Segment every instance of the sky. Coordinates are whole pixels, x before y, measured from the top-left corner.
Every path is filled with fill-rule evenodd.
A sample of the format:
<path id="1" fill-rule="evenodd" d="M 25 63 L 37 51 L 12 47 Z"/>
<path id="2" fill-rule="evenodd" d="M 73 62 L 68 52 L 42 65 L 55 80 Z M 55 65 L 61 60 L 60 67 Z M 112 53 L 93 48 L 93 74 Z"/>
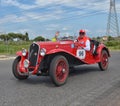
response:
<path id="1" fill-rule="evenodd" d="M 54 37 L 56 31 L 60 31 L 60 35 L 62 36 L 67 35 L 75 35 L 77 36 L 80 29 L 85 29 L 87 33 L 87 35 L 91 37 L 104 36 L 106 33 L 107 24 L 108 16 L 110 5 L 110 0 L 0 0 L 0 33 L 10 33 L 8 32 L 23 33 L 28 32 L 30 39 L 32 39 L 38 36 L 43 36 L 43 37 L 51 39 L 53 37 Z M 118 17 L 118 21 L 120 24 L 120 0 L 116 0 L 116 8 Z"/>

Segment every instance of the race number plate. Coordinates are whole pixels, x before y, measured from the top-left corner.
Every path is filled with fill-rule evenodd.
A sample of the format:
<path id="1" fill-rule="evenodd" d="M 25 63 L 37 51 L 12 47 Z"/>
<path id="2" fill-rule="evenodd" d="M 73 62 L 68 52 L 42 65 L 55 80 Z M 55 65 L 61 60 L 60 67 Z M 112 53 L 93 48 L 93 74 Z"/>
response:
<path id="1" fill-rule="evenodd" d="M 83 49 L 78 49 L 77 52 L 77 57 L 81 59 L 85 59 L 86 55 L 86 51 Z"/>

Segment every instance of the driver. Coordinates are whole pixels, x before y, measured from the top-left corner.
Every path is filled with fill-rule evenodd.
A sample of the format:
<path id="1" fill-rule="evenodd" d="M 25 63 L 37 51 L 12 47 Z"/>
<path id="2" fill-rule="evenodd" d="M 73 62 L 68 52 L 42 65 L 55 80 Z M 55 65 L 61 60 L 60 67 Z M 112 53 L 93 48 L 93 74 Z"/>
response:
<path id="1" fill-rule="evenodd" d="M 79 31 L 79 35 L 77 39 L 77 40 L 79 44 L 79 47 L 82 48 L 87 51 L 90 51 L 90 38 L 86 36 L 86 34 L 85 30 L 80 29 L 82 30 Z"/>

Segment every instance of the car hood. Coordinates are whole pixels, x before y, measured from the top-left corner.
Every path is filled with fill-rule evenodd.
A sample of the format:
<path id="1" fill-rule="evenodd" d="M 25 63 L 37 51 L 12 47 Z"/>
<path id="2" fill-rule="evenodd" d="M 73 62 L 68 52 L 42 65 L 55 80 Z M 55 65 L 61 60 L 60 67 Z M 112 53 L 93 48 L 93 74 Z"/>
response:
<path id="1" fill-rule="evenodd" d="M 43 42 L 35 42 L 41 47 L 46 47 L 47 45 L 47 47 L 59 45 L 67 45 L 75 43 L 71 40 L 69 41 L 61 41 L 53 42 L 49 41 Z"/>
<path id="2" fill-rule="evenodd" d="M 56 52 L 57 51 L 61 51 L 59 50 L 64 51 L 68 52 L 66 51 L 72 52 L 74 47 L 74 41 L 71 40 L 67 41 L 69 40 L 65 41 L 61 41 L 53 42 L 49 41 L 45 42 L 36 42 L 37 46 L 38 44 L 40 48 L 42 48 L 46 49 L 46 53 L 50 53 L 52 51 Z"/>

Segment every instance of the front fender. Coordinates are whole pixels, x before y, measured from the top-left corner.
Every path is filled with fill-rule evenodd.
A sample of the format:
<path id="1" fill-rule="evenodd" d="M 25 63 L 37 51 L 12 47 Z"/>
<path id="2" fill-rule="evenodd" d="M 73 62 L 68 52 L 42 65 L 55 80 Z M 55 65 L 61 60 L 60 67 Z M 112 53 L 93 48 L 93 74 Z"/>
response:
<path id="1" fill-rule="evenodd" d="M 20 51 L 16 52 L 16 55 L 22 57 L 27 58 L 28 56 L 28 50 L 25 57 L 24 55 L 23 57 L 22 52 L 23 51 Z"/>
<path id="2" fill-rule="evenodd" d="M 63 52 L 64 53 L 68 54 L 81 61 L 82 61 L 82 62 L 87 64 L 88 63 L 83 60 L 80 60 L 76 55 L 76 53 L 74 49 L 73 52 L 69 52 L 65 50 L 61 49 L 55 49 L 53 50 L 52 50 L 48 52 L 47 51 L 47 55 L 49 55 L 59 53 Z M 75 53 L 74 54 L 74 52 L 75 52 Z"/>
<path id="3" fill-rule="evenodd" d="M 52 50 L 48 52 L 47 51 L 47 55 L 56 53 L 63 52 L 70 54 L 74 56 L 76 56 L 74 54 L 65 50 L 61 49 L 54 49 Z"/>
<path id="4" fill-rule="evenodd" d="M 17 56 L 22 56 L 22 51 L 19 51 L 17 52 L 16 53 Z"/>

